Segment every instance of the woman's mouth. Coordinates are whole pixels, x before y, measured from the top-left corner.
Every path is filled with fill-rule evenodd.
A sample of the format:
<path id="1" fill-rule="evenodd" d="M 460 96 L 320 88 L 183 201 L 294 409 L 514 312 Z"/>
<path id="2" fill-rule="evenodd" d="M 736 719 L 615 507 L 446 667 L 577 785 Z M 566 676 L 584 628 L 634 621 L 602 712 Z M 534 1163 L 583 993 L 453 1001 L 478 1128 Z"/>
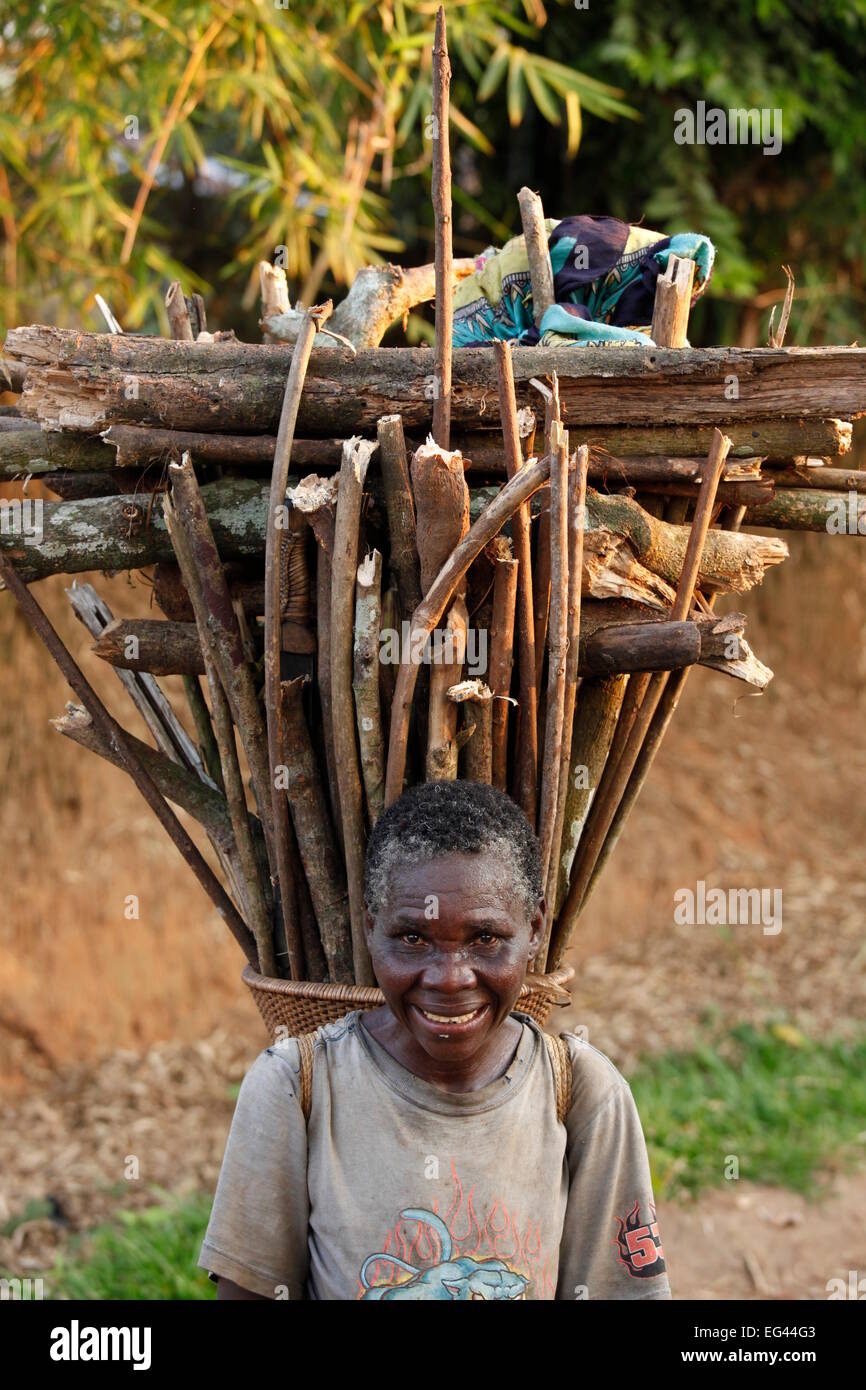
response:
<path id="1" fill-rule="evenodd" d="M 489 1004 L 484 1004 L 471 1011 L 458 1014 L 443 1014 L 414 1005 L 411 1006 L 421 1018 L 425 1025 L 436 1031 L 440 1035 L 447 1032 L 448 1035 L 461 1034 L 470 1030 L 485 1016 L 489 1008 Z"/>

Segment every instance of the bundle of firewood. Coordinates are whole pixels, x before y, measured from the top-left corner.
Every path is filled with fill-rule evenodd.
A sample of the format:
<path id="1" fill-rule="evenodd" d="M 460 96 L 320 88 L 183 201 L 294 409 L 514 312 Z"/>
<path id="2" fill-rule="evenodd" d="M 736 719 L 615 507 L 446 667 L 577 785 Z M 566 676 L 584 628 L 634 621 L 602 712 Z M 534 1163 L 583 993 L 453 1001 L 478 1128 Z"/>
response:
<path id="1" fill-rule="evenodd" d="M 129 771 L 260 973 L 298 980 L 373 983 L 362 927 L 364 842 L 378 815 L 414 781 L 464 777 L 509 791 L 540 836 L 546 888 L 546 942 L 537 969 L 557 967 L 643 784 L 692 666 L 699 663 L 762 690 L 773 676 L 745 641 L 743 613 L 714 614 L 717 595 L 746 593 L 789 553 L 782 538 L 742 531 L 742 526 L 866 534 L 866 474 L 828 464 L 851 449 L 851 418 L 866 411 L 866 351 L 854 348 L 784 349 L 784 323 L 766 350 L 685 348 L 691 276 L 674 257 L 657 293 L 652 347 L 451 349 L 451 287 L 470 266 L 451 261 L 448 145 L 434 141 L 435 266 L 364 270 L 341 305 L 292 310 L 283 273 L 262 265 L 262 345 L 207 331 L 203 305 L 172 285 L 166 301 L 174 339 L 25 326 L 8 332 L 2 371 L 20 399 L 0 417 L 0 478 L 39 477 L 61 500 L 44 503 L 38 533 L 23 536 L 3 513 L 0 571 L 81 700 L 54 723 L 59 731 Z M 164 618 L 116 620 L 91 586 L 74 584 L 68 597 L 150 727 L 155 747 L 131 737 L 108 714 L 27 588 L 45 575 L 153 567 L 153 593 Z M 551 286 L 539 201 L 523 189 L 520 201 L 537 320 Z M 416 304 L 436 297 L 435 349 L 379 348 L 384 330 Z M 167 804 L 174 803 L 202 824 L 224 874 L 219 880 Z M 158 676 L 182 675 L 194 740 L 158 686 Z M 447 132 L 447 56 L 441 43 L 434 58 L 434 108 Z"/>

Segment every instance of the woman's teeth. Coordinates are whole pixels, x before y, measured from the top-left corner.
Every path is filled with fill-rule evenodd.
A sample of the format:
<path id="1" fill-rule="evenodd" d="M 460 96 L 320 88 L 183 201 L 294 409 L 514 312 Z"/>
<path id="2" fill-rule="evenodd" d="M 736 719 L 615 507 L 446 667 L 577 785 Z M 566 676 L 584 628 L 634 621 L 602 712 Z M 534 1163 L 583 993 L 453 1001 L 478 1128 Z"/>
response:
<path id="1" fill-rule="evenodd" d="M 465 1023 L 478 1015 L 485 1006 L 482 1006 L 470 1012 L 459 1015 L 441 1015 L 422 1009 L 421 1011 L 427 1019 L 436 1023 L 453 1024 Z"/>

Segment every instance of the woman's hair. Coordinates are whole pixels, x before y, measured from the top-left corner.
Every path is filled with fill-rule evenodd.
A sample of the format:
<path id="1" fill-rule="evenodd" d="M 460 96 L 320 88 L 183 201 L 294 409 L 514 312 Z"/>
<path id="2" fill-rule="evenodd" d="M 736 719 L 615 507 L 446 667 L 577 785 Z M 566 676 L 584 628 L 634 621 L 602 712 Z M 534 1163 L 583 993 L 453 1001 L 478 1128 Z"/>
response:
<path id="1" fill-rule="evenodd" d="M 522 810 L 505 793 L 487 784 L 444 780 L 412 786 L 378 818 L 368 841 L 365 866 L 365 901 L 374 920 L 383 911 L 394 875 L 406 865 L 453 853 L 471 854 L 500 853 L 513 870 L 514 884 L 523 899 L 527 917 L 531 918 L 543 894 L 540 845 Z"/>

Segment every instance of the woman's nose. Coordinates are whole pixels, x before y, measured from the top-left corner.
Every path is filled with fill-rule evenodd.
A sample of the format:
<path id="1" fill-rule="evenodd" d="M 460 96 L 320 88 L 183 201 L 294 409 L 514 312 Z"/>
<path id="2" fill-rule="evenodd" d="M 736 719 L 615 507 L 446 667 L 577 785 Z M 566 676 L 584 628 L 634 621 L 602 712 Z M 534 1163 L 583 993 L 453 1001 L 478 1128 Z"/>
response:
<path id="1" fill-rule="evenodd" d="M 469 953 L 465 948 L 452 951 L 438 952 L 435 959 L 426 963 L 422 982 L 425 987 L 455 992 L 473 984 L 475 980 L 474 968 L 469 958 Z"/>

